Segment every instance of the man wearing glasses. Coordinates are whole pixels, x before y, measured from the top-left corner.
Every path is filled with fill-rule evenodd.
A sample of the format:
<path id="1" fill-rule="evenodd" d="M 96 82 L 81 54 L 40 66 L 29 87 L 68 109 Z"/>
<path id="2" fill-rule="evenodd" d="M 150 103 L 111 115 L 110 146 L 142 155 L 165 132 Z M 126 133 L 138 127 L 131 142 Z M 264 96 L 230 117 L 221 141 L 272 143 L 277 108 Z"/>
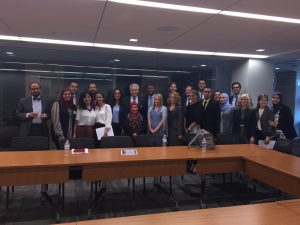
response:
<path id="1" fill-rule="evenodd" d="M 238 99 L 240 95 L 241 89 L 241 84 L 238 82 L 233 82 L 231 86 L 232 88 L 233 95 L 231 97 L 230 95 L 229 102 L 230 104 L 235 107 L 238 102 Z"/>

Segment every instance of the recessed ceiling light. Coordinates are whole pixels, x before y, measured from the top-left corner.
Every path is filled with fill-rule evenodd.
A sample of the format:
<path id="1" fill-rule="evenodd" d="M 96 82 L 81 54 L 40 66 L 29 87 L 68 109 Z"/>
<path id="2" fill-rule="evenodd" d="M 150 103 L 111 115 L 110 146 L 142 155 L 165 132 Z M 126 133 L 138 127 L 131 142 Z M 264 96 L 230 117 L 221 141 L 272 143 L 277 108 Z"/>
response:
<path id="1" fill-rule="evenodd" d="M 202 64 L 201 63 L 201 67 L 206 67 L 208 65 Z"/>
<path id="2" fill-rule="evenodd" d="M 275 70 L 279 70 L 281 68 L 277 67 L 276 66 Z"/>
<path id="3" fill-rule="evenodd" d="M 165 9 L 172 10 L 201 13 L 215 14 L 219 14 L 229 16 L 239 17 L 251 19 L 256 19 L 272 21 L 280 22 L 293 23 L 300 24 L 300 19 L 291 18 L 274 16 L 259 14 L 241 12 L 231 11 L 224 11 L 217 9 L 205 8 L 199 7 L 195 7 L 183 5 L 170 4 L 166 3 L 162 3 L 149 1 L 135 0 L 108 0 L 108 1 L 117 3 L 133 5 L 140 6 Z"/>
<path id="4" fill-rule="evenodd" d="M 132 42 L 138 42 L 138 39 L 136 38 L 130 38 L 129 41 Z"/>
<path id="5" fill-rule="evenodd" d="M 114 59 L 114 62 L 120 62 L 120 59 Z"/>
<path id="6" fill-rule="evenodd" d="M 5 53 L 8 55 L 14 55 L 14 53 L 9 51 Z"/>
<path id="7" fill-rule="evenodd" d="M 260 52 L 264 52 L 266 50 L 264 49 L 258 49 L 255 51 Z"/>

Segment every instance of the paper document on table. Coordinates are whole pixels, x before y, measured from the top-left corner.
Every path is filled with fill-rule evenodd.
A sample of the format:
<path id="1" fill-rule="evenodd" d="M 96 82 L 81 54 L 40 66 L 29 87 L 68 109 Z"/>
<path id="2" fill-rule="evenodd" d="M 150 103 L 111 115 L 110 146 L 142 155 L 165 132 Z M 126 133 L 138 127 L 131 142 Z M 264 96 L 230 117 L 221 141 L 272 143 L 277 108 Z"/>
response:
<path id="1" fill-rule="evenodd" d="M 276 141 L 274 140 L 269 140 L 271 141 L 267 144 L 265 144 L 264 140 L 258 140 L 258 145 L 259 145 L 265 148 L 273 149 L 274 146 Z"/>
<path id="2" fill-rule="evenodd" d="M 96 131 L 97 139 L 100 140 L 101 140 L 101 139 L 104 135 L 105 127 L 100 127 L 102 128 L 97 128 Z M 108 136 L 114 136 L 113 130 L 111 127 L 108 131 Z"/>
<path id="3" fill-rule="evenodd" d="M 139 152 L 135 149 L 121 149 L 121 155 L 137 155 L 138 153 Z"/>

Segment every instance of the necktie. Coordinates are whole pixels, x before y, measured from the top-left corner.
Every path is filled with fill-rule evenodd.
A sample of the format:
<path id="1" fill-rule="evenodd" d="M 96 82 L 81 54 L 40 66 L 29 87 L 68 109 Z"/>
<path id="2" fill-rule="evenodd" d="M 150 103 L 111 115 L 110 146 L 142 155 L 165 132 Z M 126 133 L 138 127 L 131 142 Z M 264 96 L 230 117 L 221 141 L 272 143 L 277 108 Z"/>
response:
<path id="1" fill-rule="evenodd" d="M 207 104 L 207 100 L 206 99 L 203 103 L 204 108 L 206 108 Z"/>
<path id="2" fill-rule="evenodd" d="M 238 97 L 239 96 L 235 95 L 235 105 L 237 105 L 238 101 Z"/>
<path id="3" fill-rule="evenodd" d="M 138 103 L 136 101 L 136 97 L 133 97 L 133 102 Z"/>
<path id="4" fill-rule="evenodd" d="M 33 97 L 33 100 L 36 101 L 40 101 L 42 99 L 39 97 Z"/>

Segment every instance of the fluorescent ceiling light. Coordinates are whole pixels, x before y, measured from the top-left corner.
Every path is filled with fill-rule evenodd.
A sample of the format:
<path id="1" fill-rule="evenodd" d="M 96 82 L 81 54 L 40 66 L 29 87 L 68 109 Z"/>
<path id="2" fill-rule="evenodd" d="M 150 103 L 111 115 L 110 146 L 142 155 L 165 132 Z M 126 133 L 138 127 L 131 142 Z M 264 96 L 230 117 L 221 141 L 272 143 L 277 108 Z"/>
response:
<path id="1" fill-rule="evenodd" d="M 131 0 L 108 0 L 108 1 L 117 3 L 133 5 L 140 6 L 148 7 L 165 9 L 183 11 L 201 13 L 218 14 L 237 17 L 252 19 L 256 19 L 272 21 L 280 22 L 293 23 L 300 24 L 300 19 L 291 18 L 274 16 L 258 14 L 241 12 L 231 11 L 224 11 L 217 9 L 204 8 L 200 7 L 196 7 L 181 5 L 163 3 L 147 1 Z"/>
<path id="2" fill-rule="evenodd" d="M 120 59 L 114 59 L 114 62 L 120 62 Z"/>
<path id="3" fill-rule="evenodd" d="M 248 13 L 243 12 L 227 11 L 223 11 L 219 14 L 230 16 L 245 18 L 251 19 L 255 19 L 273 21 L 280 22 L 293 23 L 300 24 L 300 19 L 288 18 L 284 17 L 272 16 L 260 14 Z"/>
<path id="4" fill-rule="evenodd" d="M 264 49 L 258 49 L 255 51 L 260 52 L 264 52 L 266 50 Z"/>
<path id="5" fill-rule="evenodd" d="M 14 55 L 14 53 L 13 52 L 9 52 L 9 51 L 5 53 L 8 55 Z"/>
<path id="6" fill-rule="evenodd" d="M 130 38 L 129 41 L 132 42 L 138 42 L 138 39 L 136 38 Z"/>
<path id="7" fill-rule="evenodd" d="M 113 49 L 126 50 L 143 51 L 152 52 L 171 53 L 178 54 L 201 55 L 205 55 L 226 56 L 231 57 L 254 58 L 259 58 L 263 59 L 269 57 L 266 55 L 258 55 L 248 54 L 230 53 L 214 52 L 204 51 L 185 50 L 175 49 L 166 49 L 146 47 L 136 46 L 117 45 L 113 44 L 96 43 L 84 42 L 80 42 L 64 40 L 48 39 L 39 38 L 23 37 L 0 35 L 0 40 L 11 40 L 25 42 L 29 42 L 49 44 L 56 44 L 63 45 L 80 46 L 89 47 L 104 48 Z"/>
<path id="8" fill-rule="evenodd" d="M 212 9 L 206 8 L 196 7 L 180 5 L 163 3 L 147 1 L 133 0 L 108 0 L 111 2 L 133 5 L 149 7 L 156 8 L 168 9 L 182 11 L 194 12 L 201 13 L 217 14 L 220 13 L 221 10 Z"/>

